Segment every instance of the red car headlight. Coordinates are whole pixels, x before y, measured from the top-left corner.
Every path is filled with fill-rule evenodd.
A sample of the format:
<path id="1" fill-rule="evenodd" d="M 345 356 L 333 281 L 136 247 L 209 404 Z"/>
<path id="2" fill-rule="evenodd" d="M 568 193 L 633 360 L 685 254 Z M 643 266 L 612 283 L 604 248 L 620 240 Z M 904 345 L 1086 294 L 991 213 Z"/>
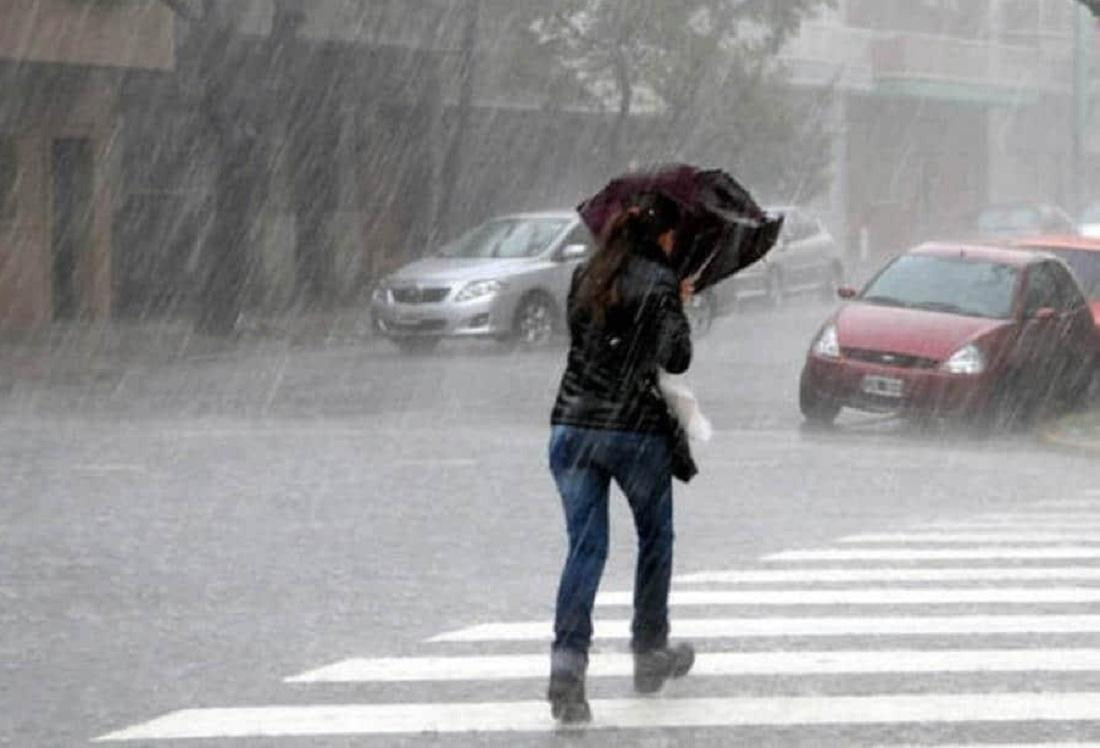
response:
<path id="1" fill-rule="evenodd" d="M 985 358 L 979 349 L 973 344 L 967 344 L 957 351 L 940 366 L 941 370 L 951 374 L 970 375 L 977 375 L 983 373 L 986 367 Z"/>
<path id="2" fill-rule="evenodd" d="M 819 356 L 827 358 L 840 358 L 840 349 L 838 339 L 836 324 L 829 324 L 819 334 L 812 347 L 813 353 Z"/>

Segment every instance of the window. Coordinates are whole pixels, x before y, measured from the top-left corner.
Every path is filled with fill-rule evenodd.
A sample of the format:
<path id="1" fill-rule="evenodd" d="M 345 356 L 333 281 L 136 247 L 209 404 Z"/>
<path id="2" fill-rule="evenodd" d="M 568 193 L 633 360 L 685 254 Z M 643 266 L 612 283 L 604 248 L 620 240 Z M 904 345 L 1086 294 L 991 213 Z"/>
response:
<path id="1" fill-rule="evenodd" d="M 590 252 L 595 248 L 595 241 L 591 233 L 584 223 L 580 223 L 573 229 L 561 244 L 562 247 L 567 247 L 571 245 L 581 244 L 587 247 Z"/>
<path id="2" fill-rule="evenodd" d="M 16 217 L 16 193 L 18 177 L 18 156 L 15 141 L 9 138 L 0 138 L 0 221 L 13 221 Z"/>
<path id="3" fill-rule="evenodd" d="M 568 219 L 509 217 L 490 221 L 468 232 L 459 238 L 443 246 L 439 252 L 440 256 L 456 258 L 501 258 L 514 259 L 535 256 L 546 250 L 549 245 L 564 229 L 568 223 Z"/>

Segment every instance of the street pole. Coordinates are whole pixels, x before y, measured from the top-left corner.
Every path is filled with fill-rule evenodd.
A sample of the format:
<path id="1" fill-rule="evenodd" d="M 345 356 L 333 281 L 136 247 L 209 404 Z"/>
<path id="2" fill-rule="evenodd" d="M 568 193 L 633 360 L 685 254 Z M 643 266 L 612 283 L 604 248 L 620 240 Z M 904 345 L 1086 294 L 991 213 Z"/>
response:
<path id="1" fill-rule="evenodd" d="M 1074 10 L 1074 71 L 1073 94 L 1072 171 L 1072 208 L 1075 218 L 1080 216 L 1086 202 L 1085 170 L 1085 150 L 1089 116 L 1090 56 L 1092 37 L 1092 20 L 1087 9 L 1080 5 Z"/>

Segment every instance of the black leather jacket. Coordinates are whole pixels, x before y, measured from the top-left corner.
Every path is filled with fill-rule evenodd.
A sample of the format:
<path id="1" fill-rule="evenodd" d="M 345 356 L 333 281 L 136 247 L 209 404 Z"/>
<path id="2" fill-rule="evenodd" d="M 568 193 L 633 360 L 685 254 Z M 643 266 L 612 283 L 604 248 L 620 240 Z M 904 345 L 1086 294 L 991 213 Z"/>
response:
<path id="1" fill-rule="evenodd" d="M 675 374 L 685 371 L 690 364 L 692 352 L 689 323 L 683 312 L 677 277 L 656 244 L 640 248 L 629 256 L 618 281 L 620 302 L 608 309 L 602 326 L 586 309 L 578 308 L 575 299 L 582 267 L 574 273 L 569 299 L 568 313 L 571 343 L 567 362 L 551 417 L 552 424 L 622 431 L 667 433 L 669 429 L 665 405 L 654 391 L 658 367 Z"/>

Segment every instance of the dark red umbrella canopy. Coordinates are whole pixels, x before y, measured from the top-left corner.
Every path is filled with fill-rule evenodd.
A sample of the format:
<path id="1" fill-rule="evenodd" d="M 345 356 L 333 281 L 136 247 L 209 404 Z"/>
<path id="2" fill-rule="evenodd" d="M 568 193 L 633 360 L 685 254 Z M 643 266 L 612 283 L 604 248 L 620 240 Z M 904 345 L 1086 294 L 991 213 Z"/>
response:
<path id="1" fill-rule="evenodd" d="M 677 244 L 674 260 L 681 278 L 696 276 L 695 289 L 701 290 L 716 283 L 761 259 L 775 244 L 784 218 L 767 215 L 744 188 L 730 175 L 720 170 L 706 170 L 684 164 L 673 164 L 628 173 L 613 180 L 599 192 L 579 205 L 577 209 L 585 223 L 595 236 L 600 237 L 611 220 L 630 205 L 636 194 L 657 192 L 676 202 L 683 212 L 683 219 L 677 230 Z"/>

